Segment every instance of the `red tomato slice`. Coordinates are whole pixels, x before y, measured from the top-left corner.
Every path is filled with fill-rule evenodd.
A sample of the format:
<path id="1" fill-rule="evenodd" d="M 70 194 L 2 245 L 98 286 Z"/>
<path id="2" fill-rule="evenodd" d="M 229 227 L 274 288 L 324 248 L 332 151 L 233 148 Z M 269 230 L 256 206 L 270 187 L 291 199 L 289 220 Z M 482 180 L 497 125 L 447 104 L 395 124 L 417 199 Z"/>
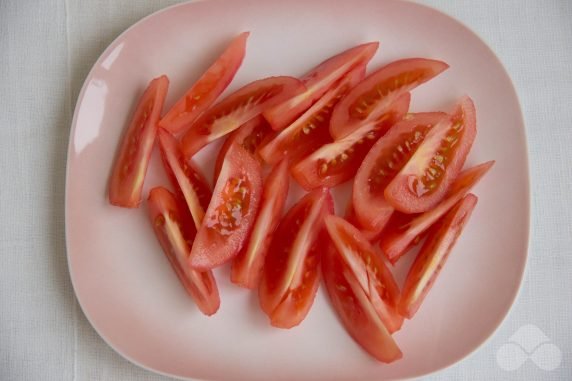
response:
<path id="1" fill-rule="evenodd" d="M 245 55 L 246 42 L 250 32 L 244 32 L 235 38 L 226 49 L 198 80 L 174 105 L 160 121 L 159 125 L 173 133 L 179 133 L 190 127 L 197 117 L 209 107 L 227 87 L 231 82 L 242 63 Z"/>
<path id="2" fill-rule="evenodd" d="M 262 178 L 260 165 L 251 155 L 238 145 L 234 144 L 228 151 L 213 192 L 213 196 L 193 245 L 189 259 L 190 267 L 199 270 L 207 270 L 218 266 L 230 260 L 241 250 L 249 235 L 258 210 L 262 191 Z"/>
<path id="3" fill-rule="evenodd" d="M 354 340 L 373 357 L 382 362 L 389 363 L 402 358 L 402 353 L 376 311 L 366 294 L 361 287 L 356 277 L 346 265 L 332 244 L 326 241 L 322 261 L 322 273 L 331 303 L 345 328 Z"/>
<path id="4" fill-rule="evenodd" d="M 303 114 L 291 124 L 283 130 L 279 132 L 277 136 L 260 149 L 260 155 L 266 163 L 273 165 L 288 156 L 292 163 L 297 161 L 332 140 L 329 133 L 328 127 L 331 114 L 334 106 L 344 95 L 364 77 L 365 73 L 365 65 L 360 65 L 345 76 L 333 87 L 329 90 Z"/>
<path id="5" fill-rule="evenodd" d="M 261 308 L 270 318 L 272 326 L 283 328 L 290 328 L 299 324 L 307 314 L 313 302 L 319 281 L 319 270 L 320 251 L 316 238 L 323 227 L 323 215 L 333 211 L 333 203 L 329 191 L 324 188 L 307 194 L 291 208 L 282 220 L 274 234 L 264 266 L 259 288 L 259 297 Z"/>
<path id="6" fill-rule="evenodd" d="M 420 240 L 421 235 L 429 229 L 434 224 L 471 190 L 490 169 L 493 165 L 495 161 L 489 161 L 466 170 L 460 173 L 458 177 L 452 185 L 446 198 L 432 210 L 418 215 L 408 215 L 396 214 L 396 218 L 389 222 L 381 237 L 380 244 L 382 251 L 388 259 L 393 264 L 415 244 Z"/>
<path id="7" fill-rule="evenodd" d="M 294 96 L 282 103 L 265 111 L 264 116 L 274 130 L 280 131 L 291 123 L 315 101 L 321 97 L 328 89 L 344 75 L 359 65 L 366 65 L 371 59 L 377 50 L 379 44 L 377 41 L 356 46 L 326 60 L 313 69 L 302 78 L 302 81 L 306 87 L 306 91 Z"/>
<path id="8" fill-rule="evenodd" d="M 284 205 L 288 192 L 289 182 L 288 163 L 285 159 L 275 167 L 268 176 L 264 185 L 261 204 L 254 226 L 247 244 L 237 256 L 233 262 L 231 273 L 231 281 L 239 286 L 252 289 L 258 287 L 264 262 L 272 236 L 277 227 L 281 217 Z"/>
<path id="9" fill-rule="evenodd" d="M 408 161 L 419 146 L 431 128 L 439 122 L 447 118 L 447 114 L 434 112 L 436 113 L 426 113 L 410 114 L 403 120 L 394 125 L 390 130 L 375 143 L 362 162 L 356 175 L 353 188 L 353 203 L 357 219 L 361 226 L 373 231 L 381 231 L 389 219 L 394 209 L 385 199 L 384 192 L 386 186 Z"/>
<path id="10" fill-rule="evenodd" d="M 183 151 L 187 157 L 191 157 L 202 148 L 209 143 L 235 130 L 245 123 L 259 115 L 265 110 L 303 91 L 304 87 L 300 81 L 292 77 L 281 76 L 283 77 L 271 77 L 255 81 L 243 87 L 212 107 L 196 120 L 182 138 Z"/>
<path id="11" fill-rule="evenodd" d="M 142 200 L 141 193 L 149 161 L 157 131 L 157 123 L 160 117 L 170 81 L 165 75 L 151 81 L 138 103 L 131 121 L 123 137 L 110 178 L 109 187 L 109 200 L 111 204 L 122 207 L 133 208 L 138 207 Z"/>
<path id="12" fill-rule="evenodd" d="M 323 146 L 292 167 L 292 175 L 303 188 L 308 190 L 320 187 L 333 187 L 350 179 L 354 176 L 367 153 L 379 137 L 406 114 L 409 107 L 410 97 L 408 93 L 397 100 L 386 113 L 374 122 L 369 122 L 363 125 L 346 137 Z"/>
<path id="13" fill-rule="evenodd" d="M 212 195 L 210 187 L 205 178 L 191 160 L 187 161 L 181 151 L 179 142 L 175 138 L 175 137 L 165 130 L 160 128 L 158 133 L 160 150 L 165 170 L 173 185 L 182 195 L 192 216 L 197 231 L 201 226 L 205 211 L 208 207 Z"/>
<path id="14" fill-rule="evenodd" d="M 255 158 L 259 158 L 258 153 L 258 148 L 262 143 L 269 136 L 272 131 L 265 119 L 261 116 L 257 116 L 243 125 L 228 136 L 220 149 L 216 159 L 214 171 L 214 182 L 216 183 L 225 156 L 230 146 L 234 143 L 241 145 L 245 150 L 252 154 Z"/>
<path id="15" fill-rule="evenodd" d="M 386 200 L 396 209 L 405 213 L 417 213 L 427 211 L 439 203 L 445 195 L 452 181 L 456 178 L 462 167 L 473 143 L 476 135 L 476 118 L 474 105 L 470 97 L 463 97 L 449 121 L 443 121 L 431 129 L 422 143 L 407 163 L 387 186 L 384 192 Z"/>
<path id="16" fill-rule="evenodd" d="M 396 309 L 399 298 L 399 289 L 390 271 L 376 253 L 371 245 L 358 229 L 342 218 L 334 215 L 325 216 L 325 224 L 331 239 L 344 263 L 355 278 L 379 317 L 387 328 L 390 334 L 400 329 L 404 319 L 398 314 Z"/>
<path id="17" fill-rule="evenodd" d="M 459 201 L 451 211 L 447 213 L 441 221 L 433 228 L 410 269 L 405 282 L 404 291 L 398 307 L 400 313 L 405 317 L 411 319 L 419 308 L 443 267 L 450 253 L 468 220 L 478 200 L 474 194 L 469 194 Z"/>
<path id="18" fill-rule="evenodd" d="M 447 64 L 440 61 L 418 58 L 412 58 L 393 62 L 379 69 L 370 75 L 352 90 L 343 100 L 338 103 L 333 112 L 330 128 L 331 136 L 336 140 L 347 136 L 367 120 L 377 120 L 397 98 L 439 74 L 448 68 Z"/>
<path id="19" fill-rule="evenodd" d="M 358 220 L 354 210 L 353 205 L 351 197 L 346 207 L 345 216 L 344 218 L 351 224 L 360 230 L 362 234 L 369 242 L 373 242 L 377 241 L 379 237 L 382 230 L 377 231 L 373 230 L 369 230 L 361 225 Z"/>
<path id="20" fill-rule="evenodd" d="M 148 202 L 151 221 L 154 231 L 161 246 L 172 267 L 188 293 L 193 299 L 201 311 L 206 315 L 212 315 L 217 311 L 220 305 L 218 290 L 215 279 L 211 271 L 199 272 L 191 269 L 187 262 L 190 252 L 190 246 L 196 234 L 192 221 L 185 207 L 180 207 L 174 195 L 164 188 L 158 186 L 150 191 Z"/>

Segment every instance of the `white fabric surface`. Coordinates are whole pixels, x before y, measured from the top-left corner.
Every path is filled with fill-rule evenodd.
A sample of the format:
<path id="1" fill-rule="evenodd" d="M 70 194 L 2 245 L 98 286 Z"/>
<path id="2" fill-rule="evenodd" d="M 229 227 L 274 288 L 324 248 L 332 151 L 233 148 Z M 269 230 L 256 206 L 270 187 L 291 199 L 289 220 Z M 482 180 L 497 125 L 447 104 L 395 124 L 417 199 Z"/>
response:
<path id="1" fill-rule="evenodd" d="M 73 106 L 85 76 L 101 52 L 119 33 L 144 16 L 175 2 L 170 0 L 117 1 L 113 0 L 20 1 L 0 0 L 0 13 L 0 217 L 0 380 L 122 380 L 166 380 L 125 361 L 103 342 L 87 322 L 75 300 L 67 271 L 64 230 L 64 193 L 66 150 Z M 451 368 L 434 375 L 430 379 L 495 379 L 572 380 L 572 168 L 569 151 L 572 143 L 572 2 L 568 0 L 462 0 L 425 0 L 425 4 L 431 5 L 459 19 L 479 34 L 496 52 L 513 79 L 524 111 L 529 144 L 532 185 L 532 218 L 530 254 L 524 285 L 515 306 L 494 337 L 472 356 Z M 519 328 L 528 324 L 538 327 L 562 353 L 562 363 L 552 371 L 542 370 L 529 360 L 516 371 L 504 371 L 497 363 L 497 352 Z"/>

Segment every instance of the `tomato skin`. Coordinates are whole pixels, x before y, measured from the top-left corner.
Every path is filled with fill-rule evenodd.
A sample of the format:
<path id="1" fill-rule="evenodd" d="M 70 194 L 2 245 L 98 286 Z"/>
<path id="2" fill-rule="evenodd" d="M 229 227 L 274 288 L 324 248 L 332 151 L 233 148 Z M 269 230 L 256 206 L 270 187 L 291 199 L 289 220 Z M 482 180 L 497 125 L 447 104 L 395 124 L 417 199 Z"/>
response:
<path id="1" fill-rule="evenodd" d="M 148 198 L 149 214 L 155 234 L 165 254 L 177 276 L 187 292 L 192 298 L 203 313 L 209 316 L 215 313 L 221 304 L 215 279 L 211 271 L 199 272 L 191 269 L 186 262 L 190 252 L 190 245 L 196 234 L 192 220 L 185 207 L 179 203 L 174 195 L 163 187 L 156 187 L 151 190 Z"/>
<path id="2" fill-rule="evenodd" d="M 400 329 L 404 320 L 397 312 L 397 304 L 400 296 L 399 289 L 390 271 L 374 250 L 369 242 L 358 229 L 342 218 L 334 215 L 330 215 L 325 217 L 325 225 L 331 239 L 345 265 L 356 279 L 359 285 L 388 331 L 392 333 Z"/>
<path id="3" fill-rule="evenodd" d="M 387 185 L 392 179 L 407 162 L 432 127 L 448 116 L 444 113 L 435 112 L 433 113 L 424 113 L 410 114 L 403 120 L 397 123 L 383 136 L 375 143 L 362 162 L 356 175 L 354 182 L 352 197 L 356 217 L 360 225 L 371 231 L 381 231 L 389 219 L 394 209 L 385 199 L 383 191 Z"/>
<path id="4" fill-rule="evenodd" d="M 332 110 L 336 103 L 354 86 L 365 76 L 365 65 L 360 65 L 354 69 L 342 78 L 317 101 L 296 120 L 280 132 L 270 141 L 260 149 L 259 153 L 266 163 L 273 165 L 282 159 L 288 157 L 293 164 L 298 161 L 323 145 L 332 141 L 329 132 L 328 126 Z"/>
<path id="5" fill-rule="evenodd" d="M 472 194 L 468 194 L 433 227 L 419 253 L 410 269 L 405 282 L 404 291 L 398 307 L 401 314 L 409 319 L 413 317 L 419 308 L 435 281 L 443 267 L 452 249 L 456 243 L 463 229 L 470 218 L 472 212 L 478 201 L 477 197 Z"/>
<path id="6" fill-rule="evenodd" d="M 322 274 L 329 298 L 333 307 L 346 330 L 350 335 L 362 348 L 379 361 L 389 363 L 402 358 L 402 353 L 387 329 L 375 312 L 373 307 L 365 295 L 351 271 L 347 268 L 332 242 L 326 241 L 322 261 Z"/>
<path id="7" fill-rule="evenodd" d="M 214 189 L 212 198 L 196 238 L 193 244 L 189 260 L 190 266 L 197 270 L 208 270 L 221 265 L 230 260 L 239 253 L 247 239 L 258 211 L 262 190 L 262 177 L 260 164 L 241 146 L 234 144 L 229 148 L 222 167 L 221 172 Z"/>
<path id="8" fill-rule="evenodd" d="M 275 166 L 269 175 L 267 176 L 262 195 L 261 205 L 248 242 L 234 260 L 231 269 L 231 281 L 235 284 L 242 287 L 253 289 L 259 285 L 265 258 L 274 232 L 279 224 L 281 216 L 288 192 L 289 183 L 288 166 L 288 162 L 285 160 Z"/>
<path id="9" fill-rule="evenodd" d="M 355 174 L 364 158 L 377 139 L 406 114 L 410 104 L 410 95 L 407 93 L 400 97 L 380 119 L 380 121 L 372 122 L 363 125 L 346 137 L 328 144 L 324 145 L 292 167 L 291 172 L 294 178 L 304 189 L 309 190 L 319 187 L 333 187 L 351 179 Z"/>
<path id="10" fill-rule="evenodd" d="M 304 90 L 304 86 L 297 78 L 283 76 L 265 78 L 249 83 L 213 106 L 199 117 L 182 137 L 181 142 L 186 157 L 191 157 L 209 143 L 232 132 L 245 123 L 259 115 L 265 110 Z"/>
<path id="11" fill-rule="evenodd" d="M 437 205 L 443 198 L 454 180 L 462 168 L 474 141 L 476 134 L 476 114 L 473 102 L 470 98 L 465 96 L 460 101 L 449 121 L 440 123 L 431 129 L 422 143 L 407 163 L 387 186 L 384 193 L 386 199 L 395 209 L 405 213 L 418 213 L 427 211 Z"/>
<path id="12" fill-rule="evenodd" d="M 378 119 L 396 99 L 423 83 L 438 75 L 449 67 L 445 62 L 420 58 L 411 58 L 395 61 L 377 70 L 362 81 L 335 107 L 330 125 L 330 134 L 336 140 L 346 137 L 365 121 Z"/>
<path id="13" fill-rule="evenodd" d="M 160 117 L 170 80 L 164 75 L 151 81 L 140 99 L 130 122 L 123 136 L 111 174 L 109 185 L 109 200 L 112 205 L 129 208 L 137 208 L 142 200 L 142 189 L 157 131 L 157 123 Z"/>
<path id="14" fill-rule="evenodd" d="M 323 215 L 333 212 L 333 201 L 328 190 L 324 188 L 315 190 L 307 194 L 294 205 L 281 220 L 270 244 L 258 290 L 261 309 L 269 316 L 272 325 L 281 328 L 290 328 L 301 323 L 307 314 L 313 302 L 319 281 L 319 264 L 321 253 L 320 247 L 321 243 L 317 239 L 323 229 Z"/>
<path id="15" fill-rule="evenodd" d="M 257 160 L 261 161 L 261 160 L 258 154 L 258 148 L 267 138 L 271 134 L 271 130 L 265 119 L 261 116 L 257 116 L 244 124 L 230 134 L 229 135 L 221 147 L 216 159 L 214 171 L 214 182 L 215 184 L 221 169 L 227 151 L 233 143 L 237 143 L 254 156 Z"/>
<path id="16" fill-rule="evenodd" d="M 245 55 L 247 39 L 250 33 L 248 32 L 243 32 L 232 41 L 222 54 L 177 102 L 172 107 L 159 122 L 160 126 L 173 133 L 177 133 L 185 131 L 194 122 L 196 118 L 210 106 L 226 88 L 231 82 L 242 63 Z"/>
<path id="17" fill-rule="evenodd" d="M 495 161 L 489 161 L 462 171 L 450 187 L 449 192 L 444 200 L 433 209 L 424 213 L 412 215 L 395 214 L 390 221 L 387 228 L 383 232 L 379 243 L 382 251 L 389 261 L 394 264 L 415 244 L 419 241 L 423 234 L 444 215 L 475 186 L 494 165 Z"/>
<path id="18" fill-rule="evenodd" d="M 324 61 L 314 68 L 303 77 L 302 81 L 306 87 L 306 91 L 294 96 L 280 104 L 265 111 L 264 116 L 274 130 L 280 131 L 291 123 L 318 99 L 336 82 L 344 75 L 359 65 L 366 65 L 378 50 L 379 42 L 371 42 L 356 46 L 338 54 Z"/>
<path id="19" fill-rule="evenodd" d="M 185 201 L 188 208 L 191 213 L 196 230 L 200 228 L 205 211 L 208 207 L 212 194 L 210 187 L 205 178 L 192 161 L 192 159 L 187 161 L 181 151 L 179 142 L 175 138 L 175 137 L 165 130 L 160 128 L 158 134 L 159 146 L 164 167 L 170 180 L 177 192 Z"/>

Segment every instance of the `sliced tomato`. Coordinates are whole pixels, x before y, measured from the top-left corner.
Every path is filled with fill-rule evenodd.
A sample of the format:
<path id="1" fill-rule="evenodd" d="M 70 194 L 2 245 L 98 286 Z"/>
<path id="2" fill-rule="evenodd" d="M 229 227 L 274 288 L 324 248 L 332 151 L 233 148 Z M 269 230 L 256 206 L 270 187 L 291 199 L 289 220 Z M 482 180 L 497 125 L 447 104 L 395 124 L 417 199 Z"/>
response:
<path id="1" fill-rule="evenodd" d="M 378 138 L 384 134 L 388 129 L 405 115 L 409 107 L 410 97 L 408 93 L 397 100 L 391 108 L 376 121 L 366 123 L 346 137 L 323 146 L 292 167 L 292 175 L 303 188 L 308 190 L 320 187 L 333 187 L 350 179 L 354 176 L 364 158 Z"/>
<path id="2" fill-rule="evenodd" d="M 385 199 L 396 209 L 405 213 L 419 213 L 431 209 L 443 199 L 450 185 L 462 168 L 476 136 L 476 115 L 473 101 L 468 97 L 463 97 L 449 120 L 445 120 L 439 123 L 430 130 L 424 140 L 407 163 L 387 186 L 384 191 Z"/>
<path id="3" fill-rule="evenodd" d="M 415 215 L 404 215 L 400 213 L 396 213 L 386 228 L 381 236 L 380 247 L 382 251 L 388 259 L 393 264 L 413 246 L 420 240 L 421 236 L 471 190 L 490 169 L 494 165 L 494 161 L 489 161 L 466 170 L 460 173 L 458 177 L 452 185 L 446 198 L 433 209 L 424 213 Z"/>
<path id="4" fill-rule="evenodd" d="M 241 145 L 245 150 L 252 154 L 255 158 L 259 159 L 258 148 L 262 143 L 269 136 L 272 131 L 265 119 L 261 116 L 257 116 L 246 123 L 230 134 L 220 149 L 216 159 L 214 171 L 214 182 L 216 183 L 225 156 L 230 146 L 234 143 Z"/>
<path id="5" fill-rule="evenodd" d="M 231 281 L 239 286 L 252 289 L 258 287 L 264 262 L 272 236 L 278 225 L 282 214 L 284 205 L 288 192 L 289 183 L 288 162 L 285 160 L 276 165 L 267 177 L 264 186 L 261 204 L 257 217 L 248 242 L 234 260 L 232 265 L 231 274 Z"/>
<path id="6" fill-rule="evenodd" d="M 219 96 L 231 82 L 242 63 L 245 55 L 246 43 L 248 37 L 250 33 L 245 31 L 235 38 L 226 49 L 198 80 L 174 105 L 159 122 L 160 126 L 173 133 L 178 133 L 183 131 L 190 127 L 197 117 L 209 107 Z"/>
<path id="7" fill-rule="evenodd" d="M 187 157 L 191 157 L 207 144 L 235 130 L 245 123 L 259 115 L 265 110 L 304 90 L 304 86 L 297 78 L 283 76 L 281 77 L 271 77 L 251 82 L 227 97 L 212 107 L 196 120 L 182 138 L 183 151 Z"/>
<path id="8" fill-rule="evenodd" d="M 303 77 L 302 81 L 306 87 L 306 91 L 294 96 L 282 103 L 265 111 L 264 116 L 274 130 L 280 131 L 291 123 L 318 99 L 335 83 L 344 75 L 359 65 L 366 65 L 371 59 L 379 47 L 379 42 L 372 42 L 363 44 L 347 50 L 324 61 L 314 68 Z"/>
<path id="9" fill-rule="evenodd" d="M 456 243 L 464 227 L 468 221 L 475 206 L 478 200 L 476 196 L 472 194 L 468 194 L 451 209 L 432 229 L 419 253 L 410 269 L 405 282 L 403 294 L 398 307 L 400 313 L 405 317 L 411 319 L 419 308 L 443 267 L 452 249 Z"/>
<path id="10" fill-rule="evenodd" d="M 261 308 L 269 317 L 272 325 L 281 328 L 290 328 L 299 324 L 306 316 L 313 302 L 319 281 L 319 265 L 320 255 L 319 244 L 316 239 L 323 228 L 323 215 L 333 211 L 333 203 L 329 191 L 324 188 L 307 194 L 290 209 L 280 223 L 273 236 L 264 266 L 259 288 L 259 297 Z"/>
<path id="11" fill-rule="evenodd" d="M 397 123 L 383 136 L 375 143 L 362 162 L 356 175 L 353 187 L 353 203 L 356 216 L 361 226 L 373 231 L 381 231 L 389 219 L 394 209 L 385 199 L 383 191 L 388 184 L 407 162 L 421 143 L 431 128 L 439 122 L 447 118 L 447 113 L 429 113 L 408 114 L 405 119 Z"/>
<path id="12" fill-rule="evenodd" d="M 418 58 L 412 58 L 393 62 L 379 69 L 370 75 L 358 85 L 341 101 L 335 107 L 330 125 L 330 132 L 333 138 L 337 140 L 347 136 L 367 120 L 377 120 L 397 98 L 439 74 L 449 67 L 446 63 L 434 60 Z"/>
<path id="13" fill-rule="evenodd" d="M 369 242 L 373 242 L 377 241 L 379 237 L 382 230 L 376 231 L 365 228 L 360 224 L 354 210 L 351 197 L 346 207 L 345 216 L 344 218 L 351 224 L 360 230 L 362 234 Z"/>
<path id="14" fill-rule="evenodd" d="M 220 299 L 215 279 L 211 271 L 199 272 L 190 268 L 187 261 L 190 253 L 190 248 L 196 233 L 193 223 L 185 206 L 181 207 L 174 195 L 163 187 L 157 187 L 150 191 L 148 202 L 152 225 L 158 240 L 167 258 L 182 284 L 202 312 L 206 315 L 212 315 L 217 311 L 220 305 Z"/>
<path id="15" fill-rule="evenodd" d="M 334 106 L 344 95 L 364 77 L 365 73 L 365 65 L 360 65 L 351 71 L 329 90 L 315 103 L 304 113 L 290 125 L 278 133 L 273 139 L 260 149 L 260 155 L 266 163 L 273 165 L 286 157 L 293 163 L 306 156 L 323 145 L 332 141 L 328 128 L 331 114 Z"/>
<path id="16" fill-rule="evenodd" d="M 332 243 L 326 240 L 323 245 L 322 273 L 329 298 L 343 325 L 354 340 L 373 357 L 382 362 L 389 363 L 402 358 L 402 353 L 355 276 L 339 254 Z"/>
<path id="17" fill-rule="evenodd" d="M 124 134 L 111 174 L 109 185 L 109 200 L 111 204 L 122 207 L 133 208 L 138 207 L 142 199 L 141 193 L 149 161 L 157 131 L 157 123 L 160 117 L 170 81 L 165 75 L 152 80 L 140 99 L 130 123 Z"/>
<path id="18" fill-rule="evenodd" d="M 381 320 L 391 333 L 400 329 L 404 319 L 398 314 L 396 309 L 399 298 L 399 289 L 390 271 L 378 256 L 369 242 L 358 229 L 341 217 L 330 215 L 325 217 L 325 224 L 331 239 L 343 261 L 357 281 Z"/>
<path id="19" fill-rule="evenodd" d="M 187 161 L 181 151 L 179 142 L 166 130 L 160 128 L 158 133 L 160 150 L 164 166 L 167 174 L 173 185 L 182 195 L 192 216 L 196 229 L 200 228 L 206 209 L 207 209 L 212 195 L 210 187 L 205 178 L 194 164 L 191 159 Z"/>
<path id="20" fill-rule="evenodd" d="M 213 192 L 213 196 L 193 245 L 189 259 L 190 266 L 198 270 L 207 270 L 218 266 L 232 259 L 242 248 L 248 237 L 258 211 L 262 190 L 262 177 L 260 164 L 241 146 L 234 144 L 229 148 Z"/>

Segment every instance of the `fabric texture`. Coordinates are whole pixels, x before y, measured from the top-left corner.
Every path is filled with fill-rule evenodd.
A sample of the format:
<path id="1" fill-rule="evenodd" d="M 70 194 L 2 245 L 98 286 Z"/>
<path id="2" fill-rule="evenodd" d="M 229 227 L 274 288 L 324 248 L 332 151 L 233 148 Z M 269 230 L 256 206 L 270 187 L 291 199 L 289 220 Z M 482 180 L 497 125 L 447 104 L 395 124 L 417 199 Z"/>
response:
<path id="1" fill-rule="evenodd" d="M 100 338 L 87 321 L 76 301 L 67 269 L 64 227 L 64 196 L 67 141 L 74 105 L 83 81 L 95 60 L 114 38 L 139 19 L 177 1 L 161 0 L 115 1 L 62 0 L 30 1 L 2 0 L 0 4 L 0 170 L 2 181 L 0 188 L 0 374 L 0 380 L 91 381 L 167 380 L 127 361 L 117 354 Z M 524 112 L 529 146 L 532 193 L 532 222 L 528 265 L 522 290 L 511 312 L 494 336 L 470 357 L 450 368 L 433 375 L 428 379 L 472 380 L 476 379 L 531 380 L 571 380 L 572 376 L 572 169 L 569 151 L 572 143 L 572 2 L 568 0 L 482 0 L 427 0 L 420 2 L 437 8 L 465 23 L 485 40 L 500 58 L 513 79 Z M 539 332 L 529 326 L 537 327 L 562 354 L 562 361 L 552 371 L 529 360 L 512 372 L 503 365 L 502 348 L 515 337 L 522 343 L 536 340 Z"/>

